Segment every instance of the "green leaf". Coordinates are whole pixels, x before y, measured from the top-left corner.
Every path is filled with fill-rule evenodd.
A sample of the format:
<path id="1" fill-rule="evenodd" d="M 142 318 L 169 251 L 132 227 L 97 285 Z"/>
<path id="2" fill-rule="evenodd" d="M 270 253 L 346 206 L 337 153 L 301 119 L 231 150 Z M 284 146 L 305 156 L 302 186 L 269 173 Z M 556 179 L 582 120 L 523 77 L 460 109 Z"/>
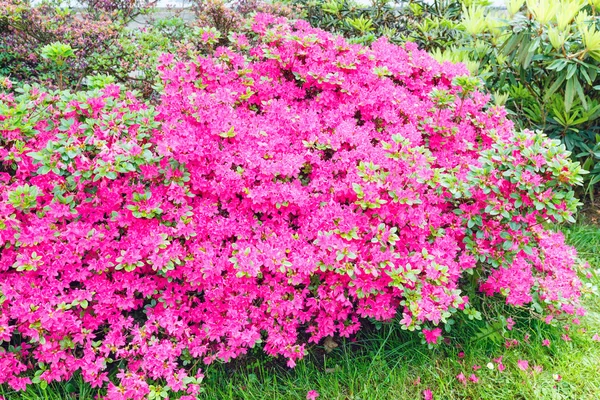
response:
<path id="1" fill-rule="evenodd" d="M 47 166 L 40 166 L 36 172 L 39 175 L 44 175 L 50 172 L 51 168 Z"/>
<path id="2" fill-rule="evenodd" d="M 564 102 L 565 112 L 567 112 L 568 113 L 571 109 L 573 103 L 575 92 L 575 88 L 574 88 L 576 77 L 571 77 L 571 78 L 567 80 L 567 83 L 565 89 L 565 97 Z"/>
<path id="3" fill-rule="evenodd" d="M 548 70 L 556 70 L 557 72 L 561 71 L 566 67 L 568 62 L 566 59 L 562 58 L 561 59 L 557 59 L 552 62 L 548 67 L 545 68 Z"/>
<path id="4" fill-rule="evenodd" d="M 362 188 L 359 184 L 355 183 L 352 183 L 352 186 L 354 191 L 357 195 L 358 198 L 360 198 L 364 197 L 364 193 Z"/>
<path id="5" fill-rule="evenodd" d="M 533 254 L 532 247 L 527 245 L 525 246 L 524 246 L 522 250 L 526 253 L 526 254 L 531 255 Z"/>
<path id="6" fill-rule="evenodd" d="M 575 63 L 568 65 L 566 79 L 570 79 L 574 76 L 577 71 L 577 64 L 573 64 Z"/>
<path id="7" fill-rule="evenodd" d="M 578 95 L 578 96 L 581 101 L 582 105 L 586 111 L 588 109 L 588 105 L 586 100 L 586 96 L 584 94 L 583 89 L 578 79 L 576 77 L 575 80 L 575 90 Z"/>
<path id="8" fill-rule="evenodd" d="M 592 186 L 599 182 L 600 182 L 600 174 L 598 175 L 597 175 L 592 178 L 591 179 L 589 183 Z"/>
<path id="9" fill-rule="evenodd" d="M 548 101 L 553 94 L 559 89 L 565 80 L 566 78 L 566 74 L 562 73 L 564 74 L 561 74 L 547 90 L 545 95 L 544 98 L 545 101 Z"/>
<path id="10" fill-rule="evenodd" d="M 235 126 L 231 126 L 229 130 L 221 133 L 218 135 L 224 138 L 232 138 L 236 136 L 236 133 L 234 127 Z"/>
<path id="11" fill-rule="evenodd" d="M 593 82 L 590 78 L 588 74 L 587 70 L 585 67 L 580 69 L 581 74 L 587 83 L 587 84 L 591 86 L 593 83 Z"/>

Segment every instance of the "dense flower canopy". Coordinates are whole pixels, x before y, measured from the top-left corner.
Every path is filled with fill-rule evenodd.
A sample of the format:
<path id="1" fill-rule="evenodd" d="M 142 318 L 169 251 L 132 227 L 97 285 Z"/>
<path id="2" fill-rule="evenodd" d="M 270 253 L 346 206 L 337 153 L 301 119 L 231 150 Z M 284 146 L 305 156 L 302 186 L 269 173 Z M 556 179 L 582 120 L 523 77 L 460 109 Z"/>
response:
<path id="1" fill-rule="evenodd" d="M 490 105 L 462 65 L 439 64 L 409 43 L 403 48 L 379 39 L 370 48 L 352 44 L 299 21 L 292 24 L 268 15 L 257 15 L 247 33 L 233 35 L 233 45 L 193 62 L 177 62 L 166 54 L 162 60 L 163 97 L 155 111 L 115 85 L 76 95 L 45 93 L 29 87 L 21 97 L 4 96 L 0 101 L 0 247 L 0 382 L 22 389 L 30 380 L 25 371 L 36 370 L 35 380 L 64 380 L 79 370 L 87 382 L 108 388 L 108 398 L 142 398 L 154 389 L 149 380 L 165 379 L 170 390 L 196 393 L 202 373 L 190 374 L 191 359 L 228 361 L 260 343 L 268 354 L 283 356 L 291 367 L 305 352 L 304 336 L 315 342 L 332 335 L 348 336 L 358 331 L 363 317 L 389 321 L 397 315 L 406 329 L 425 330 L 427 342 L 437 342 L 442 326 L 459 310 L 472 313 L 463 285 L 474 285 L 487 295 L 502 294 L 510 305 L 534 304 L 550 314 L 579 313 L 579 261 L 560 235 L 544 229 L 542 222 L 569 219 L 577 204 L 569 187 L 579 182 L 578 168 L 557 143 L 533 132 L 515 133 L 503 110 Z M 115 382 L 108 382 L 108 371 L 121 365 Z"/>

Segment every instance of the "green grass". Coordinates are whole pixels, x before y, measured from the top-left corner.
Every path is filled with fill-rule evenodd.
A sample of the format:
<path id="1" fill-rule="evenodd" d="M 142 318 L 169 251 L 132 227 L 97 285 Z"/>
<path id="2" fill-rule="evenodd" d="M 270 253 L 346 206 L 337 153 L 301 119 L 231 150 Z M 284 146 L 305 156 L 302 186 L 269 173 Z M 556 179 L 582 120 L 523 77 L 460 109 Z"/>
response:
<path id="1" fill-rule="evenodd" d="M 591 340 L 593 333 L 600 333 L 600 303 L 597 297 L 590 296 L 584 301 L 589 314 L 581 319 L 581 325 L 568 331 L 572 341 L 561 341 L 562 330 L 529 318 L 525 310 L 509 309 L 491 302 L 479 305 L 486 311 L 486 317 L 492 319 L 513 314 L 517 323 L 512 331 L 494 330 L 494 326 L 483 322 L 459 321 L 451 332 L 445 335 L 451 343 L 429 350 L 413 335 L 402 331 L 396 323 L 369 327 L 357 337 L 356 341 L 341 341 L 338 348 L 327 354 L 321 346 L 312 346 L 308 357 L 291 370 L 258 352 L 228 365 L 215 364 L 205 368 L 204 392 L 199 399 L 242 399 L 246 400 L 269 399 L 305 399 L 309 389 L 320 392 L 319 400 L 354 400 L 421 399 L 423 389 L 432 389 L 435 399 L 600 399 L 600 343 Z M 49 400 L 78 399 L 91 399 L 96 394 L 76 377 L 70 383 L 49 385 L 44 391 L 39 387 L 31 387 L 24 393 L 16 393 L 0 387 L 0 394 L 7 399 L 45 399 Z M 582 257 L 588 260 L 593 272 L 592 284 L 600 285 L 600 227 L 578 225 L 563 229 L 569 242 L 577 247 Z M 464 385 L 455 378 L 460 372 L 468 377 L 473 371 L 474 364 L 482 367 L 475 372 L 480 382 Z M 531 365 L 540 365 L 544 370 L 539 373 L 525 372 L 518 369 L 516 364 L 519 359 L 528 360 Z M 492 371 L 485 366 L 494 358 L 502 356 L 506 371 L 500 373 L 495 365 Z M 518 346 L 508 349 L 503 345 L 508 338 L 515 338 L 521 342 Z M 551 348 L 542 346 L 542 339 L 551 339 Z M 464 352 L 464 358 L 458 358 L 459 352 Z M 529 341 L 523 340 L 526 334 L 530 335 Z"/>

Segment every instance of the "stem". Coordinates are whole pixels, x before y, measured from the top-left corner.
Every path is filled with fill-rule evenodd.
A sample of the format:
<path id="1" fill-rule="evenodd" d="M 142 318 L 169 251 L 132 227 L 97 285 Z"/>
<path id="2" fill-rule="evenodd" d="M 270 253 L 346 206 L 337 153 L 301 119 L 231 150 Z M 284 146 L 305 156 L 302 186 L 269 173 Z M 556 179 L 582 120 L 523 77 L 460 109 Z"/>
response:
<path id="1" fill-rule="evenodd" d="M 587 53 L 587 49 L 584 49 L 576 53 L 569 55 L 566 56 L 567 59 L 579 58 L 580 59 Z"/>

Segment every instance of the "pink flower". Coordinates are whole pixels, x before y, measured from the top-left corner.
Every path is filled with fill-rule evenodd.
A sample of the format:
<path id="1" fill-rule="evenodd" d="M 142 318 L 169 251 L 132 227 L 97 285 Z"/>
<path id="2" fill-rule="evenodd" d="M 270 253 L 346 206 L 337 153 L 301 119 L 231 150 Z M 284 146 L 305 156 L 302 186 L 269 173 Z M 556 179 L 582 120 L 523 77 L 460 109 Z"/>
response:
<path id="1" fill-rule="evenodd" d="M 307 393 L 306 398 L 308 400 L 314 400 L 318 398 L 319 397 L 319 393 L 318 392 L 314 390 L 311 390 Z"/>
<path id="2" fill-rule="evenodd" d="M 477 365 L 473 365 L 472 369 L 474 370 L 472 371 L 476 371 L 482 368 L 480 367 L 482 366 Z"/>
<path id="3" fill-rule="evenodd" d="M 550 347 L 551 343 L 549 339 L 544 339 L 542 342 L 542 346 L 549 347 Z"/>
<path id="4" fill-rule="evenodd" d="M 536 365 L 532 367 L 532 370 L 537 373 L 541 373 L 543 371 L 543 367 L 539 365 Z"/>
<path id="5" fill-rule="evenodd" d="M 423 333 L 425 337 L 426 342 L 432 344 L 438 343 L 437 342 L 437 341 L 442 332 L 441 328 L 436 328 L 432 330 L 423 329 Z"/>
<path id="6" fill-rule="evenodd" d="M 510 317 L 506 319 L 507 328 L 508 330 L 512 330 L 512 329 L 515 324 L 515 323 L 512 318 L 511 319 Z"/>
<path id="7" fill-rule="evenodd" d="M 571 340 L 570 336 L 566 335 L 568 334 L 563 334 L 561 337 L 561 339 L 566 342 L 572 341 Z"/>
<path id="8" fill-rule="evenodd" d="M 469 380 L 475 383 L 478 383 L 479 382 L 479 378 L 474 374 L 471 374 L 469 378 Z"/>
<path id="9" fill-rule="evenodd" d="M 518 368 L 524 371 L 527 371 L 529 367 L 529 364 L 527 360 L 518 360 L 517 363 Z"/>
<path id="10" fill-rule="evenodd" d="M 433 395 L 431 390 L 429 389 L 425 389 L 423 392 L 423 396 L 424 400 L 433 400 Z"/>
<path id="11" fill-rule="evenodd" d="M 467 379 L 463 373 L 461 373 L 455 378 L 457 378 L 459 382 L 463 383 L 463 385 L 466 385 L 467 383 Z"/>
<path id="12" fill-rule="evenodd" d="M 592 340 L 595 341 L 600 342 L 600 335 L 598 335 L 597 333 L 593 335 Z"/>

